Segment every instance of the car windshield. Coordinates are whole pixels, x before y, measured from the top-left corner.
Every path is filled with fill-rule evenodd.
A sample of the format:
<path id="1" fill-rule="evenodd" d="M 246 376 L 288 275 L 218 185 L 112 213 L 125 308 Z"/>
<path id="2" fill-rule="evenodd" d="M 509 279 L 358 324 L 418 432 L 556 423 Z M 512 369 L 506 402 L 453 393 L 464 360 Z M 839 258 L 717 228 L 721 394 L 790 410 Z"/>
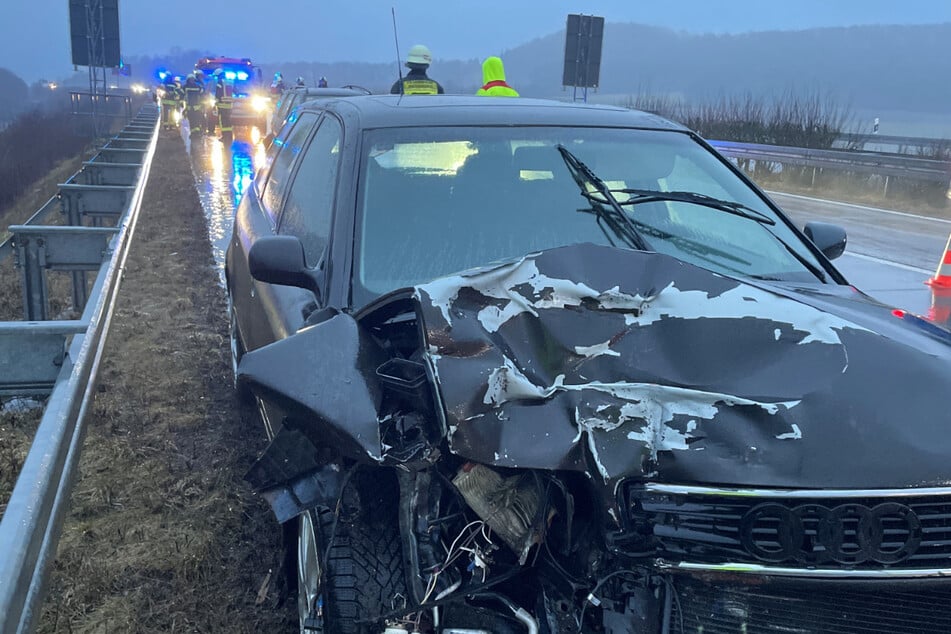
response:
<path id="1" fill-rule="evenodd" d="M 785 280 L 818 281 L 813 271 L 823 268 L 793 232 L 756 193 L 717 158 L 686 133 L 659 130 L 544 127 L 381 128 L 367 132 L 361 175 L 354 287 L 355 300 L 366 300 L 395 289 L 422 283 L 447 274 L 549 248 L 584 242 L 634 248 L 611 228 L 597 196 L 584 197 L 558 146 L 567 150 L 613 190 L 630 189 L 655 192 L 690 192 L 698 197 L 656 201 L 641 194 L 615 193 L 647 248 L 726 275 Z M 709 205 L 705 196 L 743 206 L 749 214 L 728 213 L 723 206 Z M 753 220 L 754 213 L 775 222 Z"/>

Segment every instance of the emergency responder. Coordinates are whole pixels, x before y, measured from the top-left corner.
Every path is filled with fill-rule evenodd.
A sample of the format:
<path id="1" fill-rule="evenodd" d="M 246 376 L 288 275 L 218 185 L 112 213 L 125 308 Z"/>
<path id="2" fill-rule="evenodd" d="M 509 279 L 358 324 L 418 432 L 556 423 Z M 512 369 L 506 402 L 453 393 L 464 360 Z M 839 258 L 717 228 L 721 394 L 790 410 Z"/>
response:
<path id="1" fill-rule="evenodd" d="M 479 96 L 489 96 L 518 97 L 519 93 L 506 83 L 503 62 L 498 56 L 490 56 L 483 63 L 483 86 L 475 93 Z"/>
<path id="2" fill-rule="evenodd" d="M 272 95 L 279 96 L 283 93 L 286 88 L 282 73 L 277 71 L 274 75 L 274 78 L 270 87 L 270 91 Z"/>
<path id="3" fill-rule="evenodd" d="M 161 101 L 163 128 L 167 130 L 178 127 L 180 118 L 180 112 L 179 107 L 180 99 L 178 91 L 173 78 L 169 76 L 162 87 L 162 94 Z M 175 113 L 179 113 L 177 117 Z"/>
<path id="4" fill-rule="evenodd" d="M 202 96 L 204 91 L 203 87 L 198 81 L 196 75 L 193 73 L 186 78 L 184 88 L 186 107 L 186 113 L 190 130 L 190 135 L 193 136 L 202 134 L 204 123 L 204 118 L 202 110 Z"/>
<path id="5" fill-rule="evenodd" d="M 391 88 L 391 94 L 444 94 L 444 88 L 437 82 L 429 78 L 426 72 L 432 61 L 432 57 L 428 48 L 423 45 L 415 45 L 409 49 L 405 65 L 411 70 L 401 79 L 395 82 Z"/>
<path id="6" fill-rule="evenodd" d="M 181 77 L 177 76 L 174 78 L 174 82 L 178 99 L 179 120 L 181 120 L 181 116 L 185 109 L 185 95 L 182 83 Z"/>
<path id="7" fill-rule="evenodd" d="M 303 78 L 304 77 L 298 76 L 295 83 L 295 87 L 305 87 L 306 85 Z"/>
<path id="8" fill-rule="evenodd" d="M 327 88 L 328 86 L 328 82 L 326 78 L 327 77 L 321 76 L 319 80 L 318 81 L 317 87 L 322 88 Z"/>
<path id="9" fill-rule="evenodd" d="M 227 80 L 225 74 L 218 70 L 214 71 L 217 76 L 217 82 L 215 96 L 219 119 L 219 123 L 222 139 L 226 140 L 232 136 L 233 132 L 232 119 L 231 119 L 233 100 L 233 87 Z"/>

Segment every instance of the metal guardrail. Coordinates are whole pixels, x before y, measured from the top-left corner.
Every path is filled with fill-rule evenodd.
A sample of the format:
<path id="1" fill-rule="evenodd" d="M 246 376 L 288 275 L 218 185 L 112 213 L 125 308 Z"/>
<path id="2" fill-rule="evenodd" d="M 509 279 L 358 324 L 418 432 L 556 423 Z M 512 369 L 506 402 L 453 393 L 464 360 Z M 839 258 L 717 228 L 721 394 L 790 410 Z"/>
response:
<path id="1" fill-rule="evenodd" d="M 830 168 L 852 173 L 871 174 L 887 177 L 899 177 L 948 184 L 951 179 L 951 162 L 891 154 L 858 151 L 838 150 L 823 150 L 722 141 L 711 141 L 710 144 L 723 156 L 736 159 L 745 159 L 816 168 Z"/>
<path id="2" fill-rule="evenodd" d="M 836 142 L 851 145 L 864 146 L 868 144 L 884 146 L 891 146 L 897 148 L 899 153 L 907 153 L 902 150 L 913 149 L 925 150 L 951 149 L 951 139 L 924 137 L 915 137 L 892 135 L 847 133 L 839 136 Z"/>
<path id="3" fill-rule="evenodd" d="M 133 236 L 158 134 L 158 110 L 146 105 L 126 129 L 137 134 L 119 134 L 60 188 L 60 192 L 23 225 L 11 227 L 12 237 L 0 244 L 0 257 L 15 255 L 23 276 L 25 322 L 0 322 L 0 365 L 6 369 L 0 379 L 0 395 L 49 395 L 43 415 L 0 524 L 0 634 L 27 633 L 35 629 L 44 597 L 48 570 L 54 558 L 84 438 L 86 414 L 95 390 L 99 368 L 125 262 Z M 80 320 L 46 321 L 48 299 L 45 294 L 45 271 L 56 268 L 73 272 L 73 302 L 82 312 Z M 41 225 L 57 207 L 65 214 L 70 226 Z M 106 216 L 116 219 L 115 227 L 84 226 L 84 220 L 98 226 Z M 87 297 L 86 271 L 99 270 Z M 145 140 L 144 146 L 128 148 L 132 139 Z"/>

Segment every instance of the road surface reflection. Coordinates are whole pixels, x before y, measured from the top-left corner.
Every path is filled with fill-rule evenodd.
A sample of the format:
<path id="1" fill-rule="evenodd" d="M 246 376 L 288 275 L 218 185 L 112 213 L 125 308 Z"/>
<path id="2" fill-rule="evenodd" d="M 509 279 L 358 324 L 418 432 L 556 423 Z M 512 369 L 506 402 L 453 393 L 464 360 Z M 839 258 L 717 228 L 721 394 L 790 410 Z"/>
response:
<path id="1" fill-rule="evenodd" d="M 231 234 L 235 211 L 243 195 L 253 181 L 255 169 L 264 162 L 265 151 L 262 136 L 257 128 L 236 128 L 234 139 L 225 143 L 216 135 L 190 137 L 187 126 L 183 126 L 182 131 L 201 204 L 205 213 L 213 254 L 221 280 L 224 284 L 224 258 Z"/>

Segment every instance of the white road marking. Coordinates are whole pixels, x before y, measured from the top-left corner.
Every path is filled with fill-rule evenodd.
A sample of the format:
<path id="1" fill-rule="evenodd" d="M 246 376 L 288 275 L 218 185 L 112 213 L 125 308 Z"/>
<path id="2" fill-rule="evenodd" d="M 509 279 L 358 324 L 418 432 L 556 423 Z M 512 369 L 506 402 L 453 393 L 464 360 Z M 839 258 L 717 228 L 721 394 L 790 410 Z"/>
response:
<path id="1" fill-rule="evenodd" d="M 945 224 L 951 224 L 951 220 L 896 211 L 837 201 L 815 198 L 801 195 L 784 193 L 783 192 L 767 191 L 768 196 L 787 197 L 818 203 L 847 207 L 851 207 L 856 209 L 897 216 L 913 218 L 919 220 L 932 221 Z"/>
<path id="2" fill-rule="evenodd" d="M 847 252 L 843 255 L 854 257 L 863 260 L 885 265 L 912 272 L 920 273 L 929 276 L 933 275 L 934 271 L 929 270 L 879 258 L 858 253 Z"/>

